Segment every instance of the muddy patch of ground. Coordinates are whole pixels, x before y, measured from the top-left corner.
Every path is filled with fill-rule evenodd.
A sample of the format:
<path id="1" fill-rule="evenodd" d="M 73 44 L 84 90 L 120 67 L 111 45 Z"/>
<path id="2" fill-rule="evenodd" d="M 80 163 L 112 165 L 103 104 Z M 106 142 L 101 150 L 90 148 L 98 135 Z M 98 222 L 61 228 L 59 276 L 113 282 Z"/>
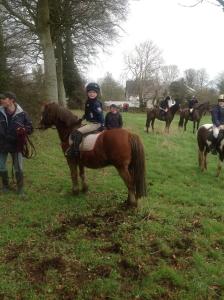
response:
<path id="1" fill-rule="evenodd" d="M 78 228 L 84 232 L 85 236 L 91 239 L 96 239 L 98 238 L 105 239 L 112 235 L 116 230 L 119 225 L 123 223 L 128 214 L 121 210 L 112 210 L 107 212 L 101 211 L 94 211 L 91 215 L 81 216 L 73 215 L 75 216 L 65 217 L 67 216 L 61 217 L 60 215 L 60 220 L 61 226 L 51 229 L 46 230 L 46 235 L 51 238 L 58 239 L 62 239 L 66 238 L 66 233 L 70 230 Z"/>

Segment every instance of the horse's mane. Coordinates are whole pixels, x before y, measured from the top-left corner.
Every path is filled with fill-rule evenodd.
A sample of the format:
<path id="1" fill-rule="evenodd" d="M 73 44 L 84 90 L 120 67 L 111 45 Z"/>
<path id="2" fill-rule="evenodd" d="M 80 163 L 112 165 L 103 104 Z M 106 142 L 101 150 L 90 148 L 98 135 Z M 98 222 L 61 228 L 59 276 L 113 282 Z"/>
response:
<path id="1" fill-rule="evenodd" d="M 48 115 L 51 120 L 56 120 L 54 121 L 60 120 L 60 121 L 65 123 L 67 127 L 69 127 L 79 124 L 79 120 L 78 116 L 74 115 L 70 110 L 66 108 L 61 106 L 54 102 L 52 102 L 50 103 L 45 105 L 45 109 L 47 109 Z"/>
<path id="2" fill-rule="evenodd" d="M 204 101 L 206 102 L 202 102 L 195 105 L 195 109 L 201 110 L 205 109 L 209 109 L 209 101 Z"/>

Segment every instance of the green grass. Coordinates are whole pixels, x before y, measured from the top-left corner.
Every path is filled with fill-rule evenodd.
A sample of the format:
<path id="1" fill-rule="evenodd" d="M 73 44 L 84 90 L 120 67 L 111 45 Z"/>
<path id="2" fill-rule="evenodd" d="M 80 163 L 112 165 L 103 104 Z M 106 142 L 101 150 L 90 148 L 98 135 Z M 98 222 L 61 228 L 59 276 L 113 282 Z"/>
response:
<path id="1" fill-rule="evenodd" d="M 202 174 L 198 167 L 196 137 L 192 132 L 192 122 L 188 123 L 188 131 L 184 133 L 177 129 L 178 117 L 172 122 L 170 135 L 164 133 L 164 123 L 156 120 L 154 133 L 144 133 L 145 114 L 123 113 L 124 126 L 140 135 L 145 147 L 147 170 L 148 197 L 142 200 L 138 211 L 126 210 L 121 206 L 127 196 L 127 190 L 114 168 L 110 167 L 98 170 L 86 170 L 90 191 L 75 198 L 71 193 L 71 185 L 69 171 L 60 148 L 60 143 L 55 129 L 40 133 L 36 132 L 33 137 L 38 154 L 33 160 L 25 161 L 25 172 L 27 200 L 20 199 L 12 192 L 8 195 L 0 195 L 0 299 L 127 299 L 224 299 L 224 225 L 223 172 L 219 178 L 215 177 L 217 157 L 209 155 L 208 160 L 208 171 Z M 209 122 L 209 117 L 205 117 L 204 123 Z"/>

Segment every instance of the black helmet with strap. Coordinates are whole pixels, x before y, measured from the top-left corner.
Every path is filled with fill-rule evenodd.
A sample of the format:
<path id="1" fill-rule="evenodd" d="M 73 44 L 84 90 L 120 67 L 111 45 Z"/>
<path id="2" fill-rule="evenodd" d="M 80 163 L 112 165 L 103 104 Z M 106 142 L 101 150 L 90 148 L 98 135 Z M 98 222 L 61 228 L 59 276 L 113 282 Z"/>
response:
<path id="1" fill-rule="evenodd" d="M 100 88 L 98 84 L 93 82 L 91 83 L 90 83 L 86 86 L 86 90 L 87 92 L 91 91 L 95 91 L 98 95 L 100 92 Z"/>

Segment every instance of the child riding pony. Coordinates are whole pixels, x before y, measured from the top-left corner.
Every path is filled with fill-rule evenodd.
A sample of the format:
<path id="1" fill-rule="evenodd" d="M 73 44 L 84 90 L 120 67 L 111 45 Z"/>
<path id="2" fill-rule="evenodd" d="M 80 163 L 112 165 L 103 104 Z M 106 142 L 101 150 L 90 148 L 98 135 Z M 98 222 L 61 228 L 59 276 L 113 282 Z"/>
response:
<path id="1" fill-rule="evenodd" d="M 145 169 L 145 157 L 143 145 L 138 136 L 123 129 L 113 129 L 111 130 L 105 130 L 99 134 L 94 146 L 90 151 L 80 151 L 80 157 L 66 157 L 71 172 L 71 176 L 73 184 L 73 193 L 77 194 L 79 192 L 78 179 L 78 167 L 83 192 L 87 191 L 88 187 L 86 181 L 84 167 L 95 169 L 111 165 L 115 167 L 126 185 L 128 189 L 127 205 L 137 207 L 139 197 L 146 196 Z M 58 132 L 62 147 L 63 152 L 65 153 L 69 146 L 69 134 L 76 128 L 80 128 L 81 122 L 77 116 L 73 115 L 72 112 L 54 103 L 44 104 L 40 124 L 40 129 L 47 129 L 54 125 Z"/>

